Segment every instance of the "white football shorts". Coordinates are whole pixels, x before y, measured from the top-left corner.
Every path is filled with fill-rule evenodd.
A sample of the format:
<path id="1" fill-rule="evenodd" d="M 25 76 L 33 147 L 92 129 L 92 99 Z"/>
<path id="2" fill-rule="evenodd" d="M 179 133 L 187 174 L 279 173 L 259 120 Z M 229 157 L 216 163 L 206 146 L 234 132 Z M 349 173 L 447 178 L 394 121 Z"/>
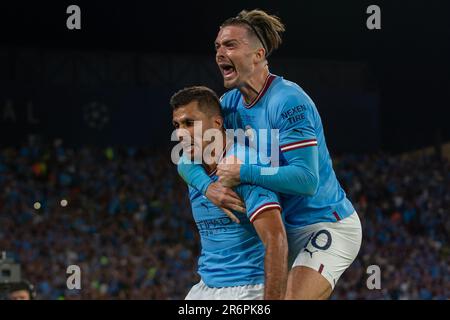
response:
<path id="1" fill-rule="evenodd" d="M 333 290 L 342 273 L 352 264 L 360 249 L 362 238 L 362 230 L 360 220 L 356 212 L 352 213 L 354 214 L 336 222 L 323 222 L 297 228 L 286 230 L 288 239 L 289 251 L 289 262 L 290 269 L 299 266 L 305 266 L 316 270 L 328 280 Z"/>
<path id="2" fill-rule="evenodd" d="M 262 284 L 227 287 L 216 288 L 208 287 L 201 279 L 200 282 L 193 286 L 185 298 L 185 300 L 263 300 L 264 296 L 264 285 Z"/>

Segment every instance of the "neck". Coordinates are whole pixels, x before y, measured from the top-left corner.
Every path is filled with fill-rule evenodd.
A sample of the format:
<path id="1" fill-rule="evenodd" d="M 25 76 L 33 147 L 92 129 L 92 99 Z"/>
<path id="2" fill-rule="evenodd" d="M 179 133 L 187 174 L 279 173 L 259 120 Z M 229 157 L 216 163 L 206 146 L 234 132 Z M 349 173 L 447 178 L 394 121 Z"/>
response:
<path id="1" fill-rule="evenodd" d="M 260 93 L 269 74 L 268 66 L 266 65 L 261 72 L 256 73 L 247 80 L 239 89 L 246 103 L 249 104 L 256 99 L 259 93 Z"/>
<path id="2" fill-rule="evenodd" d="M 208 160 L 209 164 L 204 161 L 203 160 L 203 165 L 205 168 L 208 174 L 209 174 L 215 170 L 222 155 L 224 150 L 227 146 L 227 141 L 226 136 L 223 132 L 222 137 L 222 143 L 223 149 L 221 150 L 214 149 L 211 155 L 211 157 L 213 160 L 214 161 L 209 161 Z M 217 155 L 215 152 L 216 150 L 218 153 Z"/>

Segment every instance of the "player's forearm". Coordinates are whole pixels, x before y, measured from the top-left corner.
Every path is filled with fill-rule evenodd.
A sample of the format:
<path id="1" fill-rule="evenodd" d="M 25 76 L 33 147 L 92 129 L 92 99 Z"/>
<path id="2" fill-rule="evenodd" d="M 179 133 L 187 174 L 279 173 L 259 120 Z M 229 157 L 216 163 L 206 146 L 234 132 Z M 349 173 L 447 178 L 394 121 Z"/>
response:
<path id="1" fill-rule="evenodd" d="M 273 191 L 289 194 L 314 195 L 317 190 L 319 180 L 318 175 L 308 167 L 294 165 L 290 165 L 274 168 L 267 168 L 256 165 L 242 165 L 240 177 L 241 183 L 246 183 L 258 185 Z"/>
<path id="2" fill-rule="evenodd" d="M 179 162 L 177 166 L 178 172 L 185 182 L 195 189 L 199 190 L 202 194 L 206 194 L 206 191 L 209 185 L 213 182 L 211 178 L 207 175 L 202 165 L 193 163 L 187 163 L 186 161 L 182 161 L 183 157 Z"/>
<path id="3" fill-rule="evenodd" d="M 288 253 L 286 239 L 285 235 L 280 234 L 269 237 L 265 244 L 266 249 L 265 256 L 265 281 L 264 300 L 275 300 L 284 299 L 287 283 L 287 255 Z"/>
<path id="4" fill-rule="evenodd" d="M 273 191 L 278 192 L 297 195 L 314 195 L 317 190 L 319 182 L 319 176 L 318 151 L 316 146 L 307 148 L 290 151 L 284 154 L 288 161 L 288 165 L 279 167 L 265 167 L 254 165 L 245 164 L 240 167 L 240 179 L 241 183 L 246 183 L 258 185 Z"/>

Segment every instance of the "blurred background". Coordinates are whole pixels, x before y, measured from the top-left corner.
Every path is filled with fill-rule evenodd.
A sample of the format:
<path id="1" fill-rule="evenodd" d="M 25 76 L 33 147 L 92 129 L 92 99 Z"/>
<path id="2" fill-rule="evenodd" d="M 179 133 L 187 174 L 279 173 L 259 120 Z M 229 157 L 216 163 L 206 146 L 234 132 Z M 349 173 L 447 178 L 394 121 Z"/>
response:
<path id="1" fill-rule="evenodd" d="M 214 42 L 220 23 L 244 9 L 260 8 L 281 17 L 287 28 L 282 47 L 269 58 L 270 71 L 299 84 L 313 99 L 321 115 L 329 149 L 340 181 L 361 217 L 364 237 L 360 255 L 336 286 L 332 299 L 448 299 L 450 295 L 450 221 L 448 217 L 450 205 L 450 32 L 449 5 L 444 1 L 348 2 L 316 1 L 284 2 L 262 1 L 194 2 L 172 3 L 84 1 L 51 3 L 19 2 L 0 4 L 0 225 L 0 250 L 22 267 L 22 276 L 35 286 L 38 299 L 182 299 L 198 278 L 195 271 L 199 245 L 197 229 L 192 220 L 186 187 L 170 161 L 171 110 L 167 102 L 174 92 L 188 85 L 206 85 L 223 94 L 222 80 L 214 61 Z M 66 267 L 72 264 L 80 265 L 82 272 L 82 290 L 66 290 Z M 366 267 L 374 264 L 381 266 L 382 290 L 369 290 L 366 286 Z M 368 30 L 366 9 L 371 3 L 381 7 L 381 30 Z M 75 3 L 81 8 L 81 30 L 68 30 L 66 8 Z"/>

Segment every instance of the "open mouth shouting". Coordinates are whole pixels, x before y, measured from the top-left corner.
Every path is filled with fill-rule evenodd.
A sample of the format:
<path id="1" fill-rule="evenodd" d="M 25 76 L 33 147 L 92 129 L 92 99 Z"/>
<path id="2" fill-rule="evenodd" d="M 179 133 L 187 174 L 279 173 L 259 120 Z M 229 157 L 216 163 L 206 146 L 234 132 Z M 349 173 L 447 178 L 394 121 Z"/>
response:
<path id="1" fill-rule="evenodd" d="M 236 76 L 236 70 L 233 64 L 224 62 L 222 62 L 218 64 L 223 76 L 225 80 L 229 80 Z"/>

